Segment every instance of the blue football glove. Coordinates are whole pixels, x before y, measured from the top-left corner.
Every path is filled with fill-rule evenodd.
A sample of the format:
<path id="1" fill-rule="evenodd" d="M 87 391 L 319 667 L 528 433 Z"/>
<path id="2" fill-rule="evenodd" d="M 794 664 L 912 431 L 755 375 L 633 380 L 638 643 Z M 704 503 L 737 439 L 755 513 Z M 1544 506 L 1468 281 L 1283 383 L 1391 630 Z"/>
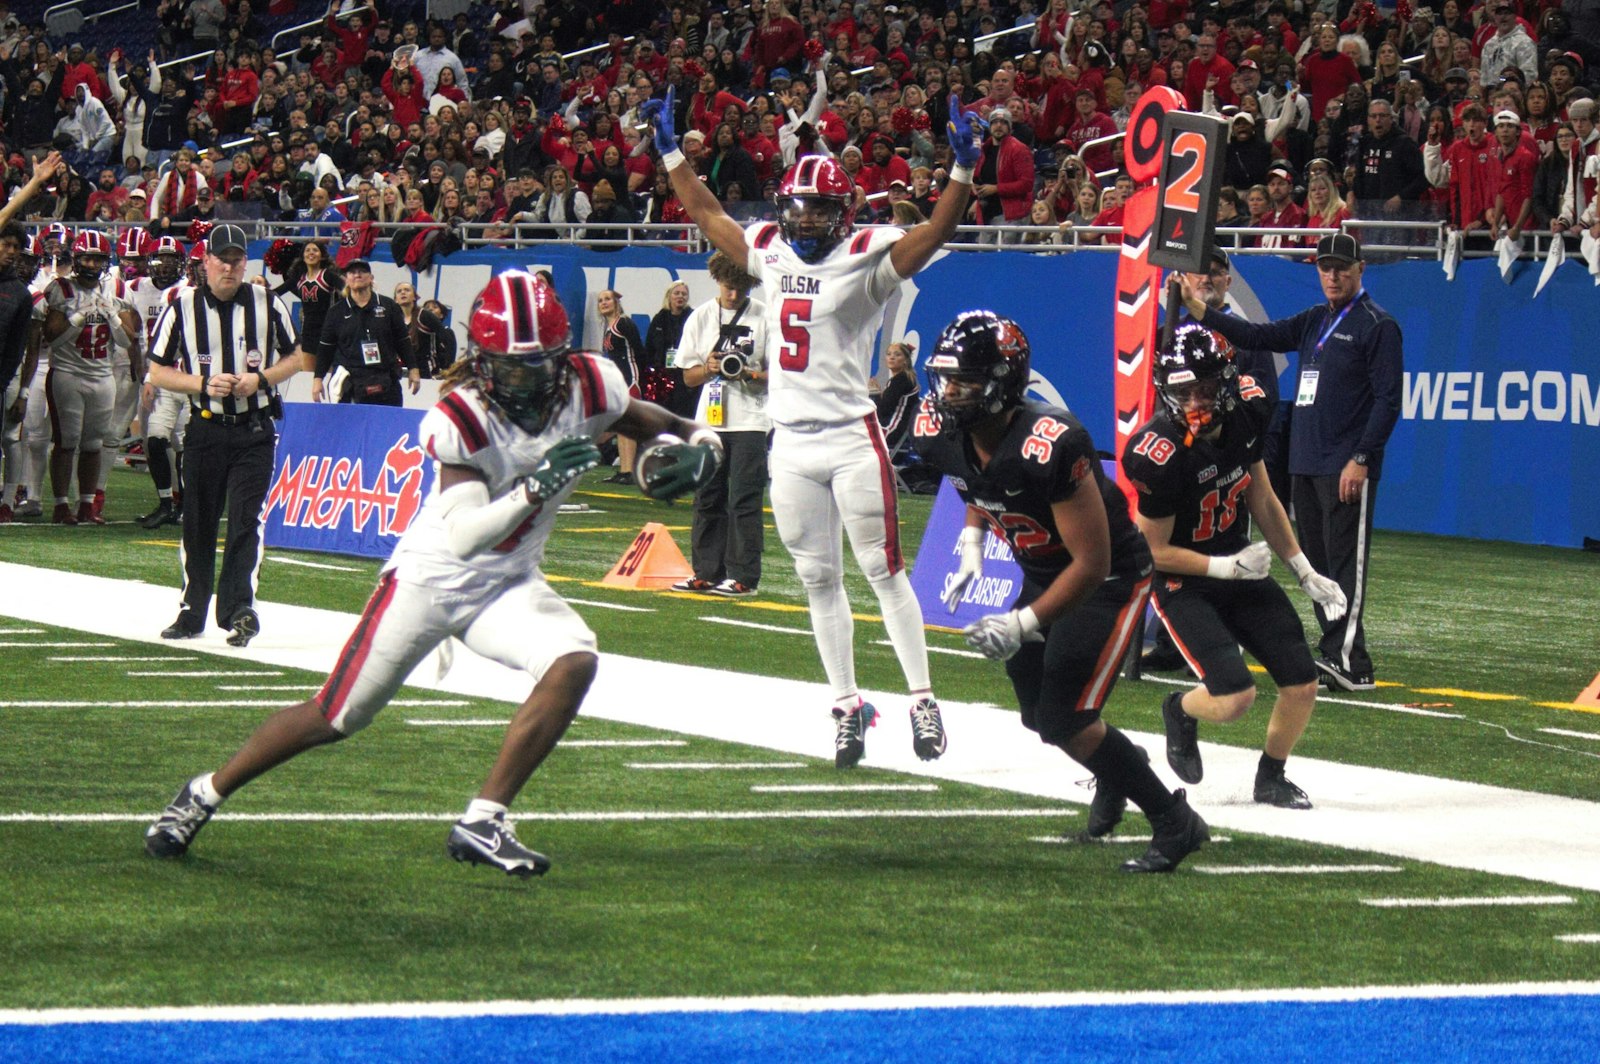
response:
<path id="1" fill-rule="evenodd" d="M 654 124 L 653 143 L 659 154 L 665 155 L 677 150 L 679 146 L 677 140 L 674 127 L 675 119 L 675 87 L 669 85 L 664 100 L 651 99 L 640 105 L 640 116 Z"/>
<path id="2" fill-rule="evenodd" d="M 530 503 L 539 504 L 555 496 L 585 472 L 599 465 L 602 456 L 591 438 L 583 436 L 573 436 L 560 441 L 547 450 L 542 460 L 531 474 L 523 478 L 523 486 Z"/>
<path id="3" fill-rule="evenodd" d="M 989 124 L 974 112 L 963 111 L 959 95 L 952 93 L 949 99 L 950 120 L 948 124 L 949 140 L 953 156 L 958 165 L 974 169 L 980 162 L 982 153 L 980 143 L 981 138 L 987 131 Z"/>

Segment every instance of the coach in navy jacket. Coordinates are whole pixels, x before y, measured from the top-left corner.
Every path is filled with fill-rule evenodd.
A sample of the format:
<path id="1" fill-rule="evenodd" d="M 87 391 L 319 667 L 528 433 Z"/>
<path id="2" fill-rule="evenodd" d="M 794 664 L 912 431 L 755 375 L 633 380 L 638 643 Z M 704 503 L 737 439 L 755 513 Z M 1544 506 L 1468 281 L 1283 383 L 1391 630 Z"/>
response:
<path id="1" fill-rule="evenodd" d="M 1289 464 L 1295 514 L 1303 547 L 1314 568 L 1340 582 L 1350 605 L 1347 614 L 1332 622 L 1318 610 L 1322 631 L 1318 664 L 1328 684 L 1350 691 L 1375 688 L 1373 664 L 1366 648 L 1362 623 L 1376 483 L 1381 473 L 1384 448 L 1401 412 L 1403 366 L 1402 335 L 1398 323 L 1365 293 L 1360 243 L 1352 235 L 1341 233 L 1322 238 L 1316 251 L 1319 278 L 1328 301 L 1286 319 L 1259 325 L 1209 310 L 1186 286 L 1186 306 L 1193 317 L 1238 346 L 1299 351 L 1299 368 L 1293 395 Z"/>

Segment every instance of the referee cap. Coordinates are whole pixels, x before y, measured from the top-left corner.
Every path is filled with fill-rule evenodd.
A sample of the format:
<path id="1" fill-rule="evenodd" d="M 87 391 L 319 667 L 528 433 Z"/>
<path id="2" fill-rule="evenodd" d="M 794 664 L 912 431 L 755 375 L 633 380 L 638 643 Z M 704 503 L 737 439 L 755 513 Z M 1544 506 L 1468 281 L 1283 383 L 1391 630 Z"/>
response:
<path id="1" fill-rule="evenodd" d="M 1351 234 L 1342 232 L 1322 237 L 1317 244 L 1316 260 L 1319 264 L 1325 260 L 1339 261 L 1347 263 L 1358 263 L 1362 261 L 1361 249 L 1358 240 Z"/>
<path id="2" fill-rule="evenodd" d="M 207 249 L 210 254 L 220 257 L 225 251 L 236 250 L 247 254 L 247 239 L 241 227 L 231 224 L 220 224 L 211 228 L 207 235 Z"/>

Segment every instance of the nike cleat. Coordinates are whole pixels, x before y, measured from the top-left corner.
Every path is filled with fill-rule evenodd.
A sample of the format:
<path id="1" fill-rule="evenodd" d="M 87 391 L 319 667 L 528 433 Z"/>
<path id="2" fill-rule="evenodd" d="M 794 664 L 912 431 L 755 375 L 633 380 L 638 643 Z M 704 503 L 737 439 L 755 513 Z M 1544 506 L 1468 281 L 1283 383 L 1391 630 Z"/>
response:
<path id="1" fill-rule="evenodd" d="M 184 786 L 162 814 L 146 831 L 145 851 L 154 858 L 175 858 L 183 856 L 195 837 L 216 811 L 216 807 L 208 805 L 193 792 L 194 780 Z"/>
<path id="2" fill-rule="evenodd" d="M 836 720 L 836 769 L 850 769 L 856 767 L 864 755 L 865 730 L 875 724 L 876 710 L 871 704 L 862 701 L 856 710 L 847 713 L 835 707 L 833 714 Z"/>
<path id="3" fill-rule="evenodd" d="M 550 868 L 551 862 L 547 857 L 524 846 L 518 839 L 511 824 L 501 815 L 492 819 L 473 821 L 460 820 L 455 823 L 447 840 L 447 852 L 456 861 L 490 866 L 511 875 L 524 877 L 542 875 Z"/>
<path id="4" fill-rule="evenodd" d="M 928 761 L 937 759 L 947 750 L 947 737 L 937 702 L 930 696 L 918 699 L 910 709 L 910 717 L 913 734 L 914 751 L 921 760 Z"/>

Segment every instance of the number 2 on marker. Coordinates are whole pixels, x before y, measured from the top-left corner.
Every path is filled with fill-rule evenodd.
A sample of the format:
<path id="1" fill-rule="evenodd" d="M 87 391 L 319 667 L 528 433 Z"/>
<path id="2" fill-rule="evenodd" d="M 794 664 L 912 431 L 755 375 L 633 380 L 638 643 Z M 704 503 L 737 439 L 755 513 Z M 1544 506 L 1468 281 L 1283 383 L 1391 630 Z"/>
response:
<path id="1" fill-rule="evenodd" d="M 1163 206 L 1176 211 L 1199 212 L 1200 202 L 1195 188 L 1206 171 L 1208 140 L 1198 132 L 1184 130 L 1173 139 L 1170 157 L 1186 156 L 1190 160 L 1187 168 L 1169 182 L 1163 200 Z"/>

